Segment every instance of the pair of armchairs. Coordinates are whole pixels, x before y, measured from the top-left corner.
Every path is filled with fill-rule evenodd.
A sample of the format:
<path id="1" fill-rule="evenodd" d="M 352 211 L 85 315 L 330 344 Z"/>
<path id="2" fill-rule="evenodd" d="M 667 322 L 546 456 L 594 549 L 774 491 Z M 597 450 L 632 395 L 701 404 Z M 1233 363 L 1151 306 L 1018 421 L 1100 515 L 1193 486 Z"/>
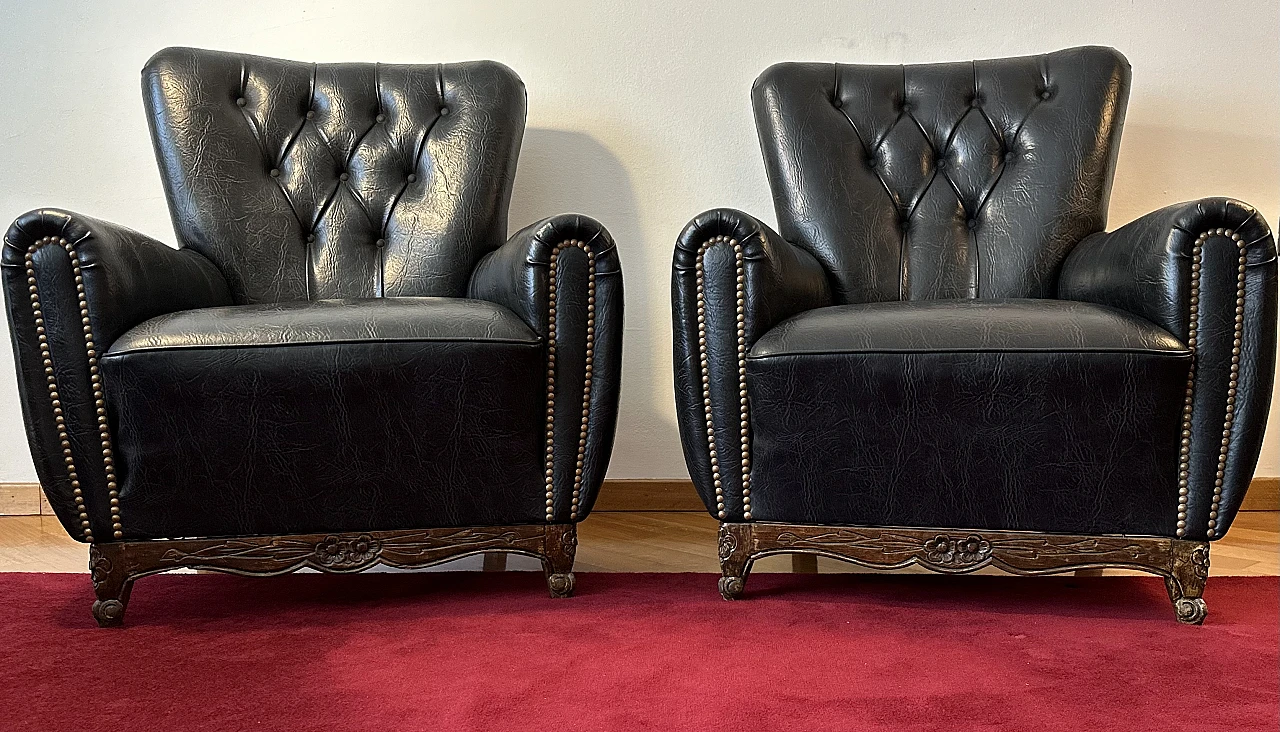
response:
<path id="1" fill-rule="evenodd" d="M 506 239 L 508 201 L 523 128 L 524 89 L 509 68 L 486 62 L 428 66 L 314 65 L 189 49 L 164 50 L 143 71 L 148 114 L 180 250 L 110 223 L 52 209 L 22 215 L 5 235 L 4 286 L 29 442 L 43 488 L 68 533 L 89 545 L 98 623 L 120 624 L 134 579 L 180 566 L 270 575 L 307 567 L 349 573 L 380 563 L 412 568 L 485 551 L 542 557 L 552 597 L 572 594 L 576 523 L 588 516 L 608 465 L 618 406 L 623 301 L 618 255 L 605 227 L 583 216 L 554 216 Z M 1180 621 L 1201 622 L 1209 542 L 1227 532 L 1257 460 L 1275 363 L 1275 246 L 1264 221 L 1243 203 L 1218 198 L 1169 208 L 1104 234 L 1106 208 L 1129 84 L 1128 64 L 1111 49 L 1081 48 L 1038 57 L 916 67 L 780 64 L 765 72 L 752 93 L 781 232 L 735 210 L 699 215 L 678 240 L 673 275 L 676 393 L 686 464 L 709 511 L 720 520 L 721 593 L 738 598 L 754 558 L 780 551 L 824 554 L 883 568 L 918 563 L 942 572 L 965 572 L 989 565 L 1035 573 L 1103 566 L 1139 568 L 1164 575 Z"/>

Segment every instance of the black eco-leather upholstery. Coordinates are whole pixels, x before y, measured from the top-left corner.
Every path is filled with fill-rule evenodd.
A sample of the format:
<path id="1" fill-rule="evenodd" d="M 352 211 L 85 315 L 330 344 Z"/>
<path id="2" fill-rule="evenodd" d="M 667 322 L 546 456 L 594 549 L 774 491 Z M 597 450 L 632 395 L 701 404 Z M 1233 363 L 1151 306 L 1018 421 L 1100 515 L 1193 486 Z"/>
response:
<path id="1" fill-rule="evenodd" d="M 1088 47 L 1031 57 L 921 66 L 782 63 L 765 70 L 751 92 L 780 232 L 740 212 L 719 209 L 695 217 L 677 242 L 673 275 L 676 387 L 686 462 L 704 503 L 721 520 L 1142 534 L 1192 539 L 1219 538 L 1231 524 L 1257 461 L 1275 367 L 1275 240 L 1257 212 L 1236 200 L 1214 199 L 1168 207 L 1109 234 L 1102 233 L 1131 77 L 1129 65 L 1114 49 Z"/>
<path id="2" fill-rule="evenodd" d="M 544 515 L 541 430 L 545 405 L 539 388 L 545 366 L 540 339 L 509 310 L 493 303 L 453 298 L 389 298 L 372 300 L 327 300 L 188 310 L 148 320 L 117 339 L 102 360 L 108 400 L 117 416 L 114 438 L 126 487 L 126 538 L 300 533 L 535 522 Z M 217 480 L 189 480 L 191 476 L 217 476 Z"/>
<path id="3" fill-rule="evenodd" d="M 599 223 L 578 215 L 555 216 L 506 239 L 507 211 L 524 121 L 524 86 L 511 70 L 492 62 L 413 66 L 305 63 L 174 47 L 155 55 L 142 72 L 147 111 L 180 248 L 175 249 L 113 224 L 51 209 L 20 216 L 4 238 L 4 287 L 29 441 L 42 484 L 63 525 L 77 540 L 100 541 L 578 521 L 589 513 L 609 460 L 617 409 L 622 333 L 622 277 L 612 238 Z"/>
<path id="4" fill-rule="evenodd" d="M 965 300 L 847 304 L 808 311 L 781 323 L 756 342 L 748 355 L 748 383 L 753 412 L 753 518 L 792 522 L 800 515 L 838 524 L 1032 530 L 1077 533 L 1173 533 L 1176 499 L 1177 433 L 1191 354 L 1181 341 L 1143 319 L 1103 306 L 1051 300 Z M 1110 441 L 1099 460 L 1099 431 Z"/>

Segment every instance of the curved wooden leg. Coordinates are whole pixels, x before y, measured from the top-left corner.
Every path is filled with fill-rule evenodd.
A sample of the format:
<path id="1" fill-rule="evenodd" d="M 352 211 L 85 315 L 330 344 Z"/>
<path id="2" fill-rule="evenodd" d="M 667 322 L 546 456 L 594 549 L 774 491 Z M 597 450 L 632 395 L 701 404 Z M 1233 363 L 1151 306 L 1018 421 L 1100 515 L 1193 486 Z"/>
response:
<path id="1" fill-rule="evenodd" d="M 750 547 L 753 525 L 744 523 L 720 523 L 718 553 L 723 576 L 719 580 L 719 591 L 725 600 L 740 599 L 745 589 L 745 583 L 750 570 Z"/>
<path id="2" fill-rule="evenodd" d="M 90 573 L 97 599 L 92 606 L 92 613 L 100 627 L 121 626 L 134 580 L 128 578 L 121 544 L 90 544 Z"/>
<path id="3" fill-rule="evenodd" d="M 577 541 L 576 536 L 576 524 L 559 524 L 546 526 L 543 562 L 550 594 L 552 598 L 565 598 L 572 597 L 575 585 L 575 580 L 572 570 L 576 552 Z"/>
<path id="4" fill-rule="evenodd" d="M 1205 542 L 1174 540 L 1171 546 L 1171 570 L 1172 576 L 1166 577 L 1166 588 L 1174 607 L 1177 620 L 1182 623 L 1197 625 L 1202 624 L 1207 614 L 1207 606 L 1201 597 L 1209 573 L 1209 544 Z"/>

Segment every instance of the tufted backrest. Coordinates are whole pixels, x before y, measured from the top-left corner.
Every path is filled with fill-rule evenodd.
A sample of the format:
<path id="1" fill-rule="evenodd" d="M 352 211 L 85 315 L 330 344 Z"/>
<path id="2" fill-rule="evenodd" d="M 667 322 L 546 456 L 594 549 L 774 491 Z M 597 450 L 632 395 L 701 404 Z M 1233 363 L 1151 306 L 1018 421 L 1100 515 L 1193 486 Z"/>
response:
<path id="1" fill-rule="evenodd" d="M 314 64 L 186 48 L 168 48 L 155 55 L 143 70 L 143 87 L 154 144 L 179 241 L 209 257 L 223 271 L 238 302 L 248 303 L 347 297 L 416 296 L 464 296 L 474 263 L 505 240 L 507 212 L 524 121 L 525 97 L 522 83 L 511 70 L 493 61 L 438 65 Z"/>
<path id="2" fill-rule="evenodd" d="M 1131 76 L 1127 61 L 1112 48 L 1086 47 L 1037 56 L 948 64 L 903 66 L 783 63 L 765 70 L 752 89 L 753 105 L 782 237 L 807 248 L 825 267 L 841 303 L 944 298 L 1053 297 L 1058 269 L 1070 249 L 1087 235 L 1103 228 Z"/>

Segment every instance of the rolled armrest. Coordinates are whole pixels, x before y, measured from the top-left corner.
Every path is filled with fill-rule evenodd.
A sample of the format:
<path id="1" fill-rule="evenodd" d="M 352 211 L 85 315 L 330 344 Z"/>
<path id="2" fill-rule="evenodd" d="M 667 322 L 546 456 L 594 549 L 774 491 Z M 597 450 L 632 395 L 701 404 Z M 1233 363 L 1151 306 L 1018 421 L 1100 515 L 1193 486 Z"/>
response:
<path id="1" fill-rule="evenodd" d="M 620 383 L 623 318 L 623 289 L 621 269 L 613 239 L 601 224 L 586 216 L 568 214 L 547 218 L 516 233 L 505 245 L 483 257 L 472 274 L 468 296 L 507 306 L 546 341 L 547 374 L 546 489 L 548 522 L 580 521 L 589 514 L 607 470 L 615 432 Z"/>
<path id="2" fill-rule="evenodd" d="M 1078 245 L 1065 261 L 1058 284 L 1058 297 L 1109 305 L 1146 318 L 1183 340 L 1194 353 L 1184 405 L 1181 454 L 1178 467 L 1179 497 L 1176 509 L 1178 536 L 1190 539 L 1218 539 L 1226 533 L 1244 497 L 1257 462 L 1270 403 L 1276 356 L 1276 248 L 1269 226 L 1251 206 L 1230 199 L 1212 198 L 1163 208 L 1109 233 L 1093 234 Z"/>
<path id="3" fill-rule="evenodd" d="M 121 536 L 110 428 L 97 359 L 121 333 L 147 319 L 178 310 L 231 304 L 231 296 L 222 276 L 213 264 L 193 250 L 176 250 L 136 232 L 117 225 L 58 210 L 35 210 L 18 218 L 4 236 L 3 277 L 8 323 L 15 353 L 20 397 L 29 443 L 38 476 L 53 509 L 72 537 L 84 541 L 108 541 Z"/>
<path id="4" fill-rule="evenodd" d="M 761 221 L 733 209 L 715 209 L 697 216 L 679 236 L 674 256 L 672 287 L 675 381 L 678 419 L 686 463 L 696 488 L 712 515 L 726 521 L 750 520 L 750 420 L 746 390 L 745 357 L 752 344 L 777 323 L 802 311 L 833 304 L 829 281 L 820 263 L 808 252 L 788 242 Z"/>

